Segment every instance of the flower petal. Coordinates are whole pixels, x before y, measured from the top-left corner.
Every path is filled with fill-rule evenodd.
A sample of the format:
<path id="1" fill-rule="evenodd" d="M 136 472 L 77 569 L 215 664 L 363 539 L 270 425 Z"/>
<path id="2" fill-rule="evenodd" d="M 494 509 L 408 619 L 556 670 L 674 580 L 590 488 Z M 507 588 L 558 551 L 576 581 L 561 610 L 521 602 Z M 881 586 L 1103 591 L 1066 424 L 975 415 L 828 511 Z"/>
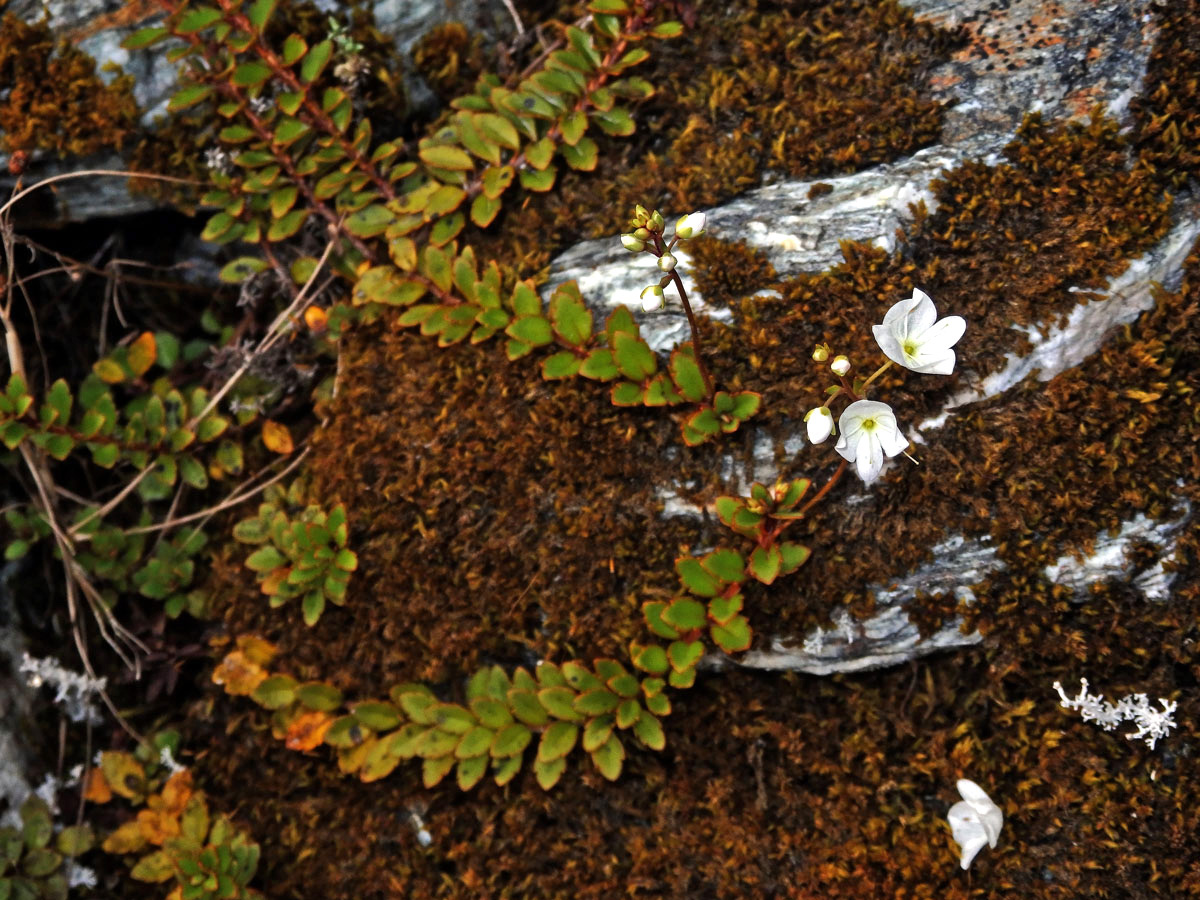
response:
<path id="1" fill-rule="evenodd" d="M 885 324 L 872 326 L 873 334 L 880 349 L 889 360 L 902 366 L 907 366 L 901 343 L 889 326 Z"/>
<path id="2" fill-rule="evenodd" d="M 966 324 L 965 319 L 959 316 L 948 316 L 938 321 L 924 332 L 921 338 L 922 342 L 934 346 L 948 348 L 953 347 L 962 337 L 965 332 Z"/>
<path id="3" fill-rule="evenodd" d="M 907 335 L 921 340 L 923 335 L 935 322 L 937 318 L 936 308 L 931 298 L 919 289 L 914 287 L 907 314 L 908 330 Z"/>

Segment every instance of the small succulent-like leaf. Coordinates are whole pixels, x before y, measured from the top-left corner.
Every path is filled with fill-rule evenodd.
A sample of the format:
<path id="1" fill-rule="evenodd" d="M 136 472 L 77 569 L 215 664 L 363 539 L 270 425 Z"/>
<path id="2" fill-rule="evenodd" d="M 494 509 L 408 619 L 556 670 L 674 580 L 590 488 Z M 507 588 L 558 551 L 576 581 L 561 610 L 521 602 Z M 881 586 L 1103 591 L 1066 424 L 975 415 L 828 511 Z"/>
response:
<path id="1" fill-rule="evenodd" d="M 490 755 L 494 757 L 506 757 L 520 755 L 532 739 L 532 733 L 526 726 L 515 723 L 504 727 L 496 733 L 489 749 Z"/>
<path id="2" fill-rule="evenodd" d="M 607 348 L 598 348 L 590 351 L 580 366 L 579 374 L 590 379 L 601 381 L 610 381 L 618 377 L 620 373 L 613 359 L 612 351 Z"/>
<path id="3" fill-rule="evenodd" d="M 697 596 L 704 597 L 712 597 L 717 595 L 722 587 L 722 581 L 703 566 L 700 560 L 693 557 L 682 557 L 676 560 L 676 570 L 684 589 Z"/>
<path id="4" fill-rule="evenodd" d="M 640 670 L 651 674 L 658 675 L 667 671 L 669 665 L 665 650 L 660 646 L 656 644 L 643 647 L 635 644 L 631 649 L 632 663 Z"/>
<path id="5" fill-rule="evenodd" d="M 573 748 L 579 735 L 579 726 L 566 722 L 555 722 L 549 726 L 543 734 L 539 743 L 537 758 L 539 762 L 548 763 L 561 759 L 568 755 Z"/>
<path id="6" fill-rule="evenodd" d="M 743 599 L 742 594 L 735 594 L 729 597 L 717 597 L 710 600 L 708 607 L 708 618 L 719 625 L 724 625 L 742 609 Z"/>
<path id="7" fill-rule="evenodd" d="M 665 746 L 665 736 L 661 723 L 657 717 L 648 711 L 642 711 L 637 722 L 633 725 L 634 733 L 642 744 L 652 750 L 661 751 Z"/>
<path id="8" fill-rule="evenodd" d="M 646 622 L 651 631 L 660 637 L 672 640 L 676 639 L 680 636 L 678 631 L 668 624 L 662 616 L 668 604 L 662 601 L 648 601 L 643 604 L 643 614 Z"/>
<path id="9" fill-rule="evenodd" d="M 459 789 L 465 792 L 473 788 L 482 778 L 486 772 L 490 759 L 489 755 L 484 754 L 472 758 L 460 759 L 456 768 L 456 779 Z"/>
<path id="10" fill-rule="evenodd" d="M 750 575 L 764 584 L 771 584 L 779 574 L 781 569 L 783 560 L 781 551 L 778 545 L 773 545 L 768 548 L 756 547 L 751 555 L 747 569 Z"/>
<path id="11" fill-rule="evenodd" d="M 162 850 L 157 850 L 141 858 L 130 871 L 130 877 L 139 881 L 153 883 L 161 883 L 169 880 L 174 876 L 175 872 L 170 856 Z"/>
<path id="12" fill-rule="evenodd" d="M 807 561 L 811 552 L 808 547 L 794 542 L 783 542 L 778 545 L 781 557 L 780 575 L 786 575 L 792 573 Z"/>
<path id="13" fill-rule="evenodd" d="M 566 758 L 559 758 L 549 762 L 544 762 L 540 759 L 535 762 L 533 769 L 539 785 L 547 791 L 559 781 L 566 768 Z"/>
<path id="14" fill-rule="evenodd" d="M 591 757 L 598 770 L 607 780 L 614 781 L 619 777 L 625 757 L 625 751 L 622 743 L 616 734 L 611 734 L 607 741 L 591 753 Z"/>
<path id="15" fill-rule="evenodd" d="M 576 355 L 568 351 L 561 351 L 543 360 L 542 366 L 542 377 L 547 380 L 554 380 L 572 377 L 579 372 L 582 360 Z"/>
<path id="16" fill-rule="evenodd" d="M 295 700 L 297 684 L 294 678 L 284 675 L 274 675 L 261 681 L 251 694 L 251 698 L 260 705 L 268 709 L 278 709 L 288 706 Z"/>
<path id="17" fill-rule="evenodd" d="M 667 652 L 670 663 L 673 670 L 681 673 L 693 668 L 703 653 L 703 644 L 699 641 L 674 641 L 669 646 Z"/>
<path id="18" fill-rule="evenodd" d="M 723 625 L 714 624 L 711 629 L 711 635 L 715 643 L 728 653 L 742 652 L 751 646 L 752 634 L 748 621 L 744 616 L 736 615 Z"/>

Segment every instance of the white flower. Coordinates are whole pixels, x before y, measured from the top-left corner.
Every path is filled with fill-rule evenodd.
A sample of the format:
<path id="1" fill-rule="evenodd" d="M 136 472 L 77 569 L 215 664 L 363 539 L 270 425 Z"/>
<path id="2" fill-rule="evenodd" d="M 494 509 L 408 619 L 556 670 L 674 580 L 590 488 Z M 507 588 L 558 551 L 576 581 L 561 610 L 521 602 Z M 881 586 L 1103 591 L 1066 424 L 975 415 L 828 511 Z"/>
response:
<path id="1" fill-rule="evenodd" d="M 844 376 L 850 371 L 851 365 L 849 358 L 844 355 L 839 355 L 834 358 L 830 365 L 831 370 L 838 376 Z"/>
<path id="2" fill-rule="evenodd" d="M 960 865 L 963 870 L 967 870 L 975 857 L 985 844 L 995 848 L 1003 822 L 1003 813 L 978 784 L 966 779 L 961 779 L 956 783 L 963 800 L 951 806 L 947 816 L 955 842 L 962 847 Z"/>
<path id="3" fill-rule="evenodd" d="M 704 233 L 706 224 L 706 215 L 702 212 L 693 212 L 680 218 L 676 225 L 676 235 L 682 240 L 687 240 L 699 236 Z"/>
<path id="4" fill-rule="evenodd" d="M 815 445 L 824 442 L 831 434 L 833 427 L 833 417 L 828 407 L 822 406 L 811 410 L 807 413 L 804 420 L 807 426 L 807 431 L 809 442 Z"/>
<path id="5" fill-rule="evenodd" d="M 640 240 L 634 234 L 630 233 L 621 235 L 621 240 L 624 247 L 631 252 L 639 252 L 643 250 L 645 246 L 644 241 Z"/>
<path id="6" fill-rule="evenodd" d="M 849 462 L 855 463 L 860 477 L 866 484 L 874 481 L 882 470 L 884 458 L 897 456 L 907 448 L 909 442 L 898 429 L 895 414 L 886 403 L 868 400 L 861 400 L 853 402 L 843 411 L 838 424 L 840 435 L 835 447 L 836 451 Z"/>
<path id="7" fill-rule="evenodd" d="M 663 308 L 665 302 L 663 289 L 657 285 L 652 285 L 643 289 L 641 293 L 641 303 L 643 311 L 648 312 L 652 312 Z"/>
<path id="8" fill-rule="evenodd" d="M 664 253 L 657 261 L 658 268 L 664 272 L 672 272 L 675 268 L 677 264 L 677 259 L 672 254 Z"/>
<path id="9" fill-rule="evenodd" d="M 947 375 L 952 373 L 955 363 L 955 352 L 951 349 L 964 335 L 966 323 L 961 316 L 950 316 L 937 321 L 936 309 L 931 299 L 921 290 L 914 288 L 912 298 L 898 302 L 887 311 L 882 325 L 873 326 L 873 333 L 880 348 L 889 359 L 905 368 L 918 373 Z"/>

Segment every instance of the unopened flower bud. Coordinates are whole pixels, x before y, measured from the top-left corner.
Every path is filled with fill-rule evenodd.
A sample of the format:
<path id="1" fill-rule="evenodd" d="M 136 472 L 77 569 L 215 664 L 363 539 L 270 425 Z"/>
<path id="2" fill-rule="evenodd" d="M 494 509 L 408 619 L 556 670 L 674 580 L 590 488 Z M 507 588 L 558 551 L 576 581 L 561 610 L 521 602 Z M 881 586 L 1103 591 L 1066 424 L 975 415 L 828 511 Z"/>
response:
<path id="1" fill-rule="evenodd" d="M 676 227 L 676 235 L 682 240 L 687 240 L 699 236 L 704 233 L 706 224 L 706 215 L 702 212 L 694 212 L 681 217 L 678 221 Z"/>
<path id="2" fill-rule="evenodd" d="M 662 215 L 658 211 L 654 211 L 650 217 L 650 228 L 656 232 L 661 233 L 665 227 L 665 221 Z"/>
<path id="3" fill-rule="evenodd" d="M 635 218 L 640 222 L 645 223 L 649 217 L 649 213 L 642 205 L 635 205 Z"/>
<path id="4" fill-rule="evenodd" d="M 811 410 L 807 413 L 804 420 L 806 424 L 809 442 L 815 445 L 823 442 L 832 434 L 833 424 L 833 417 L 828 407 L 822 406 Z"/>
<path id="5" fill-rule="evenodd" d="M 641 293 L 641 304 L 644 311 L 649 312 L 655 311 L 662 308 L 665 302 L 663 289 L 657 285 L 652 285 L 645 288 Z"/>
<path id="6" fill-rule="evenodd" d="M 851 370 L 851 363 L 847 356 L 842 355 L 836 356 L 830 365 L 831 370 L 838 376 L 844 376 Z"/>
<path id="7" fill-rule="evenodd" d="M 624 247 L 631 252 L 640 252 L 645 248 L 645 244 L 643 240 L 639 240 L 634 234 L 621 234 L 621 241 Z"/>
<path id="8" fill-rule="evenodd" d="M 819 363 L 825 362 L 829 356 L 829 350 L 823 345 L 818 345 L 814 350 L 812 356 L 813 360 Z"/>
<path id="9" fill-rule="evenodd" d="M 632 232 L 633 237 L 642 241 L 648 241 L 651 237 L 650 231 L 643 227 L 639 227 Z"/>
<path id="10" fill-rule="evenodd" d="M 664 253 L 658 260 L 657 264 L 660 269 L 665 272 L 672 272 L 675 268 L 677 264 L 677 259 L 671 253 Z"/>

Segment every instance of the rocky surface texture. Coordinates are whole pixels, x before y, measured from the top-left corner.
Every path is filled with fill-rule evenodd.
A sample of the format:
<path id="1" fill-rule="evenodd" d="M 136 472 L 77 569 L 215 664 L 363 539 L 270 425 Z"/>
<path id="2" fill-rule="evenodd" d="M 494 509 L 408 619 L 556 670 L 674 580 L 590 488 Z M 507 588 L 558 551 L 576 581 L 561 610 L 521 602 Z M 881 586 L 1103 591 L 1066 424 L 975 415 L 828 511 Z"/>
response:
<path id="1" fill-rule="evenodd" d="M 158 49 L 128 51 L 120 45 L 135 30 L 155 23 L 160 16 L 157 5 L 150 0 L 13 0 L 2 11 L 28 23 L 46 21 L 55 35 L 92 57 L 102 78 L 110 82 L 120 74 L 133 77 L 133 92 L 144 128 L 152 129 L 165 114 L 167 103 L 177 84 L 176 67 Z M 392 39 L 398 51 L 405 56 L 420 37 L 441 22 L 459 21 L 503 41 L 514 32 L 514 24 L 501 0 L 378 0 L 368 5 L 378 30 Z M 123 178 L 89 178 L 81 181 L 69 180 L 59 183 L 53 206 L 38 208 L 34 226 L 51 226 L 142 212 L 155 208 L 160 202 L 144 194 L 130 193 Z M 86 159 L 66 159 L 37 150 L 24 182 L 86 169 L 126 170 L 122 155 L 113 152 Z M 405 89 L 410 105 L 427 108 L 434 98 L 420 77 L 410 71 L 405 73 Z M 345 6 L 333 0 L 316 0 L 317 9 L 345 21 Z M 0 191 L 8 192 L 15 181 L 5 170 L 9 157 L 0 149 Z"/>
<path id="2" fill-rule="evenodd" d="M 842 261 L 841 241 L 865 242 L 891 251 L 915 204 L 936 205 L 929 183 L 969 160 L 993 165 L 1028 112 L 1039 111 L 1049 120 L 1080 119 L 1098 111 L 1128 123 L 1130 101 L 1141 88 L 1154 35 L 1148 3 L 941 2 L 905 3 L 919 19 L 967 30 L 969 43 L 931 76 L 936 96 L 949 103 L 940 143 L 902 160 L 845 176 L 806 180 L 775 180 L 707 213 L 711 236 L 739 240 L 764 253 L 781 277 L 824 270 Z M 855 671 L 898 664 L 929 653 L 978 643 L 979 633 L 961 631 L 961 619 L 950 620 L 933 634 L 922 636 L 903 610 L 920 589 L 970 598 L 972 584 L 1002 567 L 986 539 L 957 536 L 930 549 L 932 560 L 894 584 L 874 586 L 877 613 L 865 622 L 835 614 L 833 630 L 817 628 L 800 641 L 776 638 L 769 649 L 748 652 L 738 662 L 752 668 L 793 669 L 813 674 Z M 1171 232 L 1088 303 L 1077 306 L 1063 322 L 1057 318 L 1024 328 L 1031 342 L 1028 352 L 1011 355 L 1004 369 L 976 379 L 948 404 L 945 412 L 916 426 L 916 441 L 970 404 L 999 396 L 1032 374 L 1044 382 L 1091 356 L 1116 329 L 1154 307 L 1153 284 L 1178 287 L 1184 259 L 1200 234 L 1197 203 L 1186 196 L 1177 201 Z M 575 279 L 599 312 L 621 303 L 638 310 L 640 289 L 655 280 L 650 256 L 629 257 L 615 238 L 583 242 L 554 260 L 551 283 Z M 1118 540 L 1097 545 L 1097 559 L 1050 573 L 1076 590 L 1101 577 L 1119 577 L 1130 570 Z M 638 314 L 651 345 L 663 352 L 688 339 L 687 320 L 676 302 L 660 313 Z M 729 458 L 728 469 L 744 490 L 752 480 L 768 481 L 776 476 L 764 451 L 749 470 Z M 1163 549 L 1190 515 L 1189 509 L 1178 523 L 1132 525 Z M 691 302 L 720 321 L 730 321 L 728 309 L 708 309 L 695 284 L 684 277 Z M 666 492 L 666 511 L 677 516 L 700 513 Z M 806 445 L 799 431 L 786 442 L 792 454 Z M 1164 600 L 1166 587 L 1155 582 L 1154 597 Z M 691 260 L 679 254 L 684 270 Z"/>

